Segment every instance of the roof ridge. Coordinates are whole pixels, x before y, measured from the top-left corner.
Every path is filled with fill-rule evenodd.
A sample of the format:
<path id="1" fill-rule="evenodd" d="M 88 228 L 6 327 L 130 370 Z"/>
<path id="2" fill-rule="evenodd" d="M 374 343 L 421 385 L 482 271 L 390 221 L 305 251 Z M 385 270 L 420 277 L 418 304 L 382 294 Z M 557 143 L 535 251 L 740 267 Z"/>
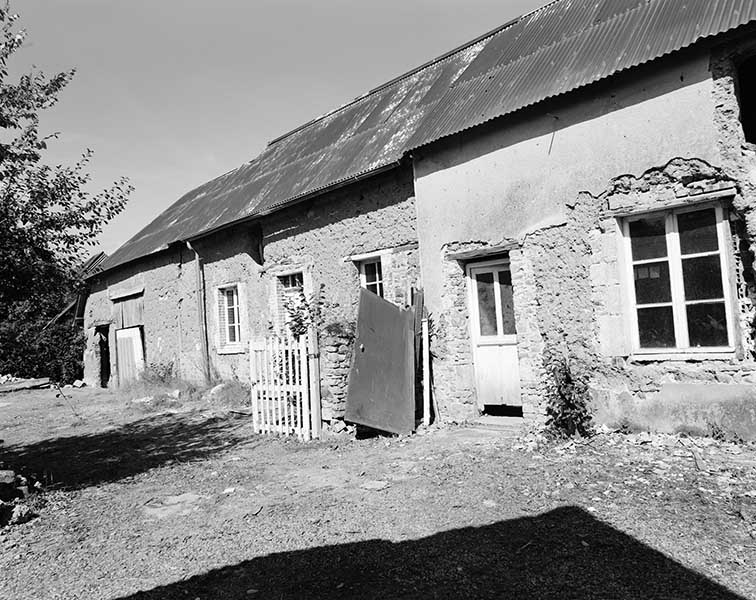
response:
<path id="1" fill-rule="evenodd" d="M 528 54 L 521 55 L 505 63 L 497 64 L 489 69 L 471 77 L 464 82 L 475 81 L 499 71 L 509 66 L 529 58 L 540 53 L 548 51 L 555 46 L 585 34 L 589 31 L 605 25 L 626 16 L 627 14 L 644 8 L 643 1 L 649 4 L 656 0 L 636 0 L 636 5 L 625 9 L 602 20 L 595 20 L 582 29 L 578 29 L 558 40 L 555 40 L 548 44 L 540 46 Z M 555 0 L 541 8 L 546 8 L 563 0 Z M 538 11 L 532 11 L 528 16 Z"/>
<path id="2" fill-rule="evenodd" d="M 427 68 L 440 63 L 465 50 L 483 41 L 516 24 L 526 18 L 564 0 L 553 0 L 540 7 L 525 13 L 477 37 L 418 66 L 413 68 L 401 75 L 395 77 L 387 82 L 376 87 L 346 103 L 289 131 L 269 141 L 266 147 L 269 147 L 308 127 L 317 123 L 345 109 L 370 96 L 414 75 Z"/>
<path id="3" fill-rule="evenodd" d="M 414 149 L 532 105 L 572 91 L 688 47 L 704 39 L 747 26 L 746 32 L 756 31 L 756 0 L 605 0 L 555 0 L 417 68 L 303 126 L 292 140 L 270 147 L 250 161 L 186 193 L 102 263 L 107 270 L 168 248 L 173 243 L 274 212 L 292 203 L 402 164 Z M 404 111 L 403 105 L 409 112 L 399 114 L 385 120 L 389 110 Z M 510 68 L 494 69 L 506 61 Z M 329 119 L 319 125 L 303 129 L 323 119 Z"/>

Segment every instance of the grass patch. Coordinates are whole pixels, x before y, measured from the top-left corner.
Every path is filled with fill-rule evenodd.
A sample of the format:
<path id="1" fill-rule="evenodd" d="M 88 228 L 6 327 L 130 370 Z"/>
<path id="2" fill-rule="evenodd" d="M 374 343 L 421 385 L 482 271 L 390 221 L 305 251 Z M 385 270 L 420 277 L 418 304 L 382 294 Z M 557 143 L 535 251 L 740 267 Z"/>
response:
<path id="1" fill-rule="evenodd" d="M 208 402 L 214 406 L 218 406 L 228 408 L 239 408 L 251 406 L 251 389 L 250 385 L 237 379 L 233 380 L 221 383 L 215 386 L 207 392 L 204 396 Z"/>

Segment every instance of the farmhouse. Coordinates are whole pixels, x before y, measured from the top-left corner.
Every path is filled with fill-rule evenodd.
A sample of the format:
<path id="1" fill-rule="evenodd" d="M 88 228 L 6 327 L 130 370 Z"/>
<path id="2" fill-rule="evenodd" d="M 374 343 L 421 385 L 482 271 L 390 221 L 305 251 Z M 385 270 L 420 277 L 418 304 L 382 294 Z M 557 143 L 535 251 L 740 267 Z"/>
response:
<path id="1" fill-rule="evenodd" d="M 85 318 L 89 339 L 85 360 L 87 382 L 96 383 L 107 366 L 113 385 L 127 382 L 147 363 L 168 363 L 184 378 L 248 378 L 249 341 L 286 326 L 286 304 L 294 295 L 317 296 L 322 311 L 320 328 L 323 419 L 342 417 L 359 291 L 361 286 L 399 305 L 409 304 L 412 288 L 422 288 L 431 317 L 434 390 L 442 420 L 472 420 L 482 413 L 542 420 L 544 392 L 556 357 L 568 356 L 573 369 L 588 374 L 598 418 L 607 422 L 652 421 L 656 427 L 727 425 L 747 436 L 756 431 L 753 240 L 756 230 L 756 1 L 730 0 L 557 0 L 438 58 L 273 141 L 258 158 L 188 193 L 113 254 L 92 282 Z"/>

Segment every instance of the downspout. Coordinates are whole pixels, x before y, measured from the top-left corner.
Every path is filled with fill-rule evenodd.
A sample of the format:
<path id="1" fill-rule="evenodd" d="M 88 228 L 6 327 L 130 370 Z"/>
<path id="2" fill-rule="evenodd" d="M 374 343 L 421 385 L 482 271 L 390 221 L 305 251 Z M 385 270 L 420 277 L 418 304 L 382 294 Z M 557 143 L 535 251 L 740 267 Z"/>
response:
<path id="1" fill-rule="evenodd" d="M 199 253 L 191 244 L 188 240 L 186 244 L 188 248 L 194 252 L 195 256 L 196 278 L 196 292 L 198 312 L 198 319 L 200 335 L 200 343 L 202 355 L 204 381 L 207 386 L 211 383 L 210 362 L 208 346 L 208 341 L 206 315 L 206 297 L 205 288 L 204 265 Z"/>

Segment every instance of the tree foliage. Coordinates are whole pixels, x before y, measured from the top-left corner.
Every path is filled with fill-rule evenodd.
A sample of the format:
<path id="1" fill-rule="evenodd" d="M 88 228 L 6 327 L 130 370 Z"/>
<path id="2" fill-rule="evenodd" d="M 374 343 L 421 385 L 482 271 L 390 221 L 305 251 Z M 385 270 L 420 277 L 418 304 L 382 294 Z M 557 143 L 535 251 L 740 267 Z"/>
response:
<path id="1" fill-rule="evenodd" d="M 56 104 L 60 93 L 75 75 L 74 70 L 48 75 L 35 68 L 10 82 L 9 62 L 23 46 L 27 33 L 18 27 L 18 15 L 12 14 L 8 1 L 0 9 L 0 373 L 9 372 L 19 375 L 39 375 L 45 365 L 29 366 L 39 361 L 33 356 L 42 340 L 51 336 L 50 329 L 42 331 L 82 287 L 76 267 L 87 258 L 105 224 L 122 211 L 132 189 L 126 177 L 116 182 L 110 188 L 94 195 L 87 190 L 90 179 L 87 168 L 93 153 L 88 148 L 73 166 L 51 166 L 42 162 L 48 142 L 58 137 L 58 133 L 40 134 L 40 114 Z M 46 340 L 60 352 L 75 345 L 80 358 L 80 339 L 65 342 L 63 349 L 55 341 L 77 336 L 59 333 L 55 340 Z M 70 366 L 62 369 L 50 364 L 50 371 L 70 372 Z"/>

